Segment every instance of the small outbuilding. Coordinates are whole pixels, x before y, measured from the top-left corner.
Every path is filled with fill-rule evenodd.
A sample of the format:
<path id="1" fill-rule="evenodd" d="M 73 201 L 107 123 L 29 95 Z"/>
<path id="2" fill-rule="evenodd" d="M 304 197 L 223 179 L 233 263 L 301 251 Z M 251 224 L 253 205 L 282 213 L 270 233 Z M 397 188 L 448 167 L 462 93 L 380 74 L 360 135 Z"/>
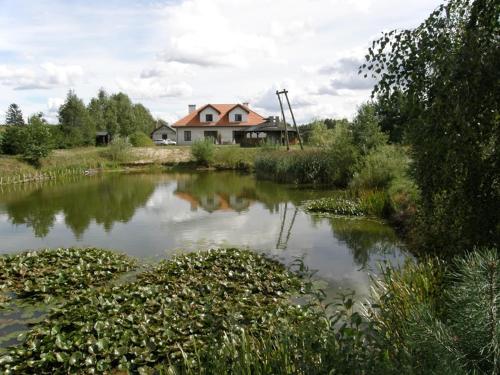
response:
<path id="1" fill-rule="evenodd" d="M 97 131 L 96 134 L 95 138 L 96 146 L 104 146 L 109 144 L 111 140 L 111 134 L 107 131 Z"/>
<path id="2" fill-rule="evenodd" d="M 257 146 L 263 143 L 275 144 L 280 145 L 285 145 L 285 127 L 282 121 L 276 116 L 272 116 L 267 118 L 264 123 L 245 129 L 245 136 L 240 144 L 243 146 L 250 147 Z M 287 131 L 290 144 L 296 144 L 298 140 L 297 132 L 291 125 L 287 124 Z"/>
<path id="3" fill-rule="evenodd" d="M 158 123 L 159 126 L 151 132 L 150 136 L 153 141 L 165 140 L 170 139 L 168 140 L 176 141 L 176 130 L 168 125 L 166 122 L 160 120 Z"/>

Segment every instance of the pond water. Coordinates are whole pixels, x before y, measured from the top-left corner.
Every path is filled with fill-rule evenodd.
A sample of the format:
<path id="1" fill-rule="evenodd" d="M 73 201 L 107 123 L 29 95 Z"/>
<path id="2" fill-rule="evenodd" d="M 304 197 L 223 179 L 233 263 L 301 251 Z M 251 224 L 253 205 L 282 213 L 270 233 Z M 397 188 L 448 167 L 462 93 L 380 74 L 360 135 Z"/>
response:
<path id="1" fill-rule="evenodd" d="M 257 181 L 254 176 L 229 172 L 206 172 L 202 173 L 110 174 L 81 178 L 63 182 L 50 181 L 38 184 L 16 185 L 0 188 L 0 254 L 13 253 L 23 250 L 51 247 L 90 246 L 118 249 L 136 257 L 152 260 L 168 257 L 178 252 L 230 246 L 246 247 L 272 255 L 287 263 L 301 256 L 310 268 L 318 271 L 318 276 L 326 282 L 328 291 L 334 293 L 340 289 L 354 290 L 361 295 L 367 295 L 369 280 L 368 274 L 376 269 L 377 263 L 384 260 L 399 264 L 405 257 L 401 244 L 391 227 L 375 219 L 338 217 L 323 217 L 306 213 L 299 207 L 302 201 L 330 195 L 332 191 L 282 185 L 264 181 Z M 3 333 L 0 313 L 0 342 Z"/>

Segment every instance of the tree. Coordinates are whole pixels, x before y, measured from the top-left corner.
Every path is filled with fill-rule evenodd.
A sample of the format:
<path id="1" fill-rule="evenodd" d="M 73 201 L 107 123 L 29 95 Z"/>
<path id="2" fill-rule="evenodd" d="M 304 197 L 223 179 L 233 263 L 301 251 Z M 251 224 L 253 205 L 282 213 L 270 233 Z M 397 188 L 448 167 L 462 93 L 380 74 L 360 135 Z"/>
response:
<path id="1" fill-rule="evenodd" d="M 81 99 L 77 97 L 73 90 L 69 90 L 65 103 L 59 108 L 59 122 L 66 139 L 67 145 L 72 146 L 91 145 L 95 144 L 95 126 L 88 112 L 86 107 Z"/>
<path id="2" fill-rule="evenodd" d="M 25 137 L 22 146 L 22 155 L 24 159 L 35 166 L 39 166 L 41 159 L 48 156 L 53 148 L 53 144 L 50 129 L 49 131 L 48 125 L 44 124 L 39 116 L 31 116 L 29 124 L 25 130 Z"/>
<path id="3" fill-rule="evenodd" d="M 109 98 L 106 92 L 101 87 L 96 98 L 92 98 L 88 106 L 88 111 L 92 121 L 95 125 L 96 129 L 102 131 L 107 130 L 106 125 L 105 112 L 109 102 Z"/>
<path id="4" fill-rule="evenodd" d="M 115 102 L 115 106 L 117 115 L 117 120 L 119 128 L 119 132 L 122 137 L 127 137 L 133 133 L 136 129 L 136 125 L 134 121 L 134 114 L 131 101 L 129 97 L 125 94 L 120 92 L 111 96 L 111 100 Z"/>
<path id="5" fill-rule="evenodd" d="M 500 124 L 500 76 L 497 69 L 500 56 L 498 15 L 500 11 L 498 0 L 449 0 L 434 11 L 421 25 L 414 29 L 388 32 L 373 43 L 366 56 L 367 62 L 360 68 L 379 80 L 372 94 L 387 102 L 395 101 L 397 95 L 404 95 L 408 120 L 408 139 L 413 147 L 414 173 L 422 194 L 418 229 L 421 234 L 421 245 L 430 250 L 445 254 L 468 250 L 476 246 L 497 246 L 500 242 Z"/>
<path id="6" fill-rule="evenodd" d="M 371 103 L 365 103 L 360 106 L 352 125 L 354 142 L 358 147 L 362 155 L 366 155 L 372 150 L 387 143 L 388 137 L 381 131 L 380 127 L 379 120 L 376 114 L 374 105 Z"/>
<path id="7" fill-rule="evenodd" d="M 149 134 L 154 130 L 156 124 L 155 120 L 148 109 L 139 103 L 133 106 L 134 119 L 136 131 L 140 131 L 144 133 Z"/>
<path id="8" fill-rule="evenodd" d="M 14 103 L 12 103 L 8 108 L 8 109 L 6 113 L 6 122 L 5 120 L 6 125 L 24 125 L 25 123 L 23 117 L 22 112 L 18 105 Z"/>
<path id="9" fill-rule="evenodd" d="M 331 145 L 333 141 L 334 134 L 334 130 L 328 128 L 324 121 L 317 121 L 312 123 L 308 138 L 308 143 L 314 146 L 321 147 L 325 147 Z"/>

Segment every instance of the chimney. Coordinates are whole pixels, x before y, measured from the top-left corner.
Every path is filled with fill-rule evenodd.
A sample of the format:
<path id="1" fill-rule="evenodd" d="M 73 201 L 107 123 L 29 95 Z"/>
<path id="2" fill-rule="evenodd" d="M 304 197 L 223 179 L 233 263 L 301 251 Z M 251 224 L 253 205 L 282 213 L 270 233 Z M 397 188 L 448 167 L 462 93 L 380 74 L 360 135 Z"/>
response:
<path id="1" fill-rule="evenodd" d="M 249 102 L 243 102 L 242 104 L 244 105 L 242 106 L 249 107 Z"/>
<path id="2" fill-rule="evenodd" d="M 188 112 L 189 114 L 195 112 L 196 110 L 196 105 L 194 104 L 189 104 L 188 107 Z"/>

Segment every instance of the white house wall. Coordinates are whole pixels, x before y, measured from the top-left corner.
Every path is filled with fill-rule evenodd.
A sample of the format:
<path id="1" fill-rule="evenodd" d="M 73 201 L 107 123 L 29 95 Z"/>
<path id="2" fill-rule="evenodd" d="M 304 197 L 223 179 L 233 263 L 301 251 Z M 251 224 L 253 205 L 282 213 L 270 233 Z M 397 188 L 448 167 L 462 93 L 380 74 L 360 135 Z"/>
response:
<path id="1" fill-rule="evenodd" d="M 208 114 L 212 114 L 213 116 L 213 122 L 215 122 L 219 121 L 219 114 L 215 109 L 211 107 L 207 107 L 199 113 L 200 119 L 199 117 L 200 122 L 206 122 L 206 115 Z"/>
<path id="2" fill-rule="evenodd" d="M 217 131 L 219 136 L 222 143 L 234 143 L 233 131 L 244 131 L 246 128 L 238 127 L 232 127 L 228 126 L 220 127 L 183 127 L 185 126 L 177 128 L 177 144 L 182 145 L 180 144 L 188 145 L 192 143 L 197 140 L 202 140 L 205 138 L 204 133 L 206 131 Z M 184 141 L 184 131 L 191 131 L 191 142 Z"/>
<path id="3" fill-rule="evenodd" d="M 240 122 L 247 122 L 248 120 L 248 113 L 240 107 L 236 107 L 229 112 L 229 121 L 232 122 L 236 122 L 235 117 L 236 114 L 241 114 L 242 116 L 242 121 Z"/>

